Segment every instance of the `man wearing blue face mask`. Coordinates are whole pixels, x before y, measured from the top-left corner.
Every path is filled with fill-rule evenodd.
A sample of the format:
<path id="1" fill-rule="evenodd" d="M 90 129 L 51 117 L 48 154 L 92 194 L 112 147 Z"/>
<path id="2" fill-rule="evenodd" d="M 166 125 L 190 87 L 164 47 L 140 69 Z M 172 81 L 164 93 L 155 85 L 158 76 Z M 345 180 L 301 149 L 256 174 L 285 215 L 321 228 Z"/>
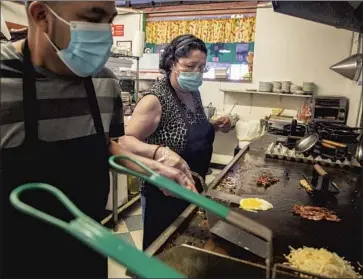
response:
<path id="1" fill-rule="evenodd" d="M 32 182 L 41 182 L 53 185 L 65 193 L 81 210 L 94 219 L 100 221 L 103 216 L 109 190 L 109 175 L 108 158 L 110 154 L 126 155 L 144 163 L 159 173 L 172 179 L 185 186 L 193 188 L 192 182 L 178 170 L 128 152 L 112 140 L 123 135 L 123 111 L 118 81 L 110 70 L 104 68 L 113 42 L 110 23 L 117 14 L 114 1 L 30 1 L 26 5 L 29 24 L 27 40 L 1 45 L 1 93 L 0 104 L 1 148 L 1 277 L 8 278 L 107 278 L 107 259 L 93 251 L 59 229 L 16 211 L 9 203 L 9 194 L 13 189 L 22 184 Z M 44 192 L 25 193 L 23 198 L 25 202 L 48 213 L 69 222 L 73 216 L 52 196 Z"/>

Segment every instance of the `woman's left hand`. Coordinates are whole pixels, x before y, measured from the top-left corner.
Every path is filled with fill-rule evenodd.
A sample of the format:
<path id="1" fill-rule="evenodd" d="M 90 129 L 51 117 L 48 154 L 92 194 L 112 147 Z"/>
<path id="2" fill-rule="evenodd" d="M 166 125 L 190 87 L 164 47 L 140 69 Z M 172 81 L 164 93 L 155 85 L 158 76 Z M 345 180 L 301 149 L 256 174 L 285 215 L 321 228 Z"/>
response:
<path id="1" fill-rule="evenodd" d="M 227 116 L 223 116 L 213 121 L 212 123 L 215 128 L 216 131 L 220 131 L 224 133 L 228 133 L 230 131 L 231 127 L 231 121 L 229 117 Z"/>

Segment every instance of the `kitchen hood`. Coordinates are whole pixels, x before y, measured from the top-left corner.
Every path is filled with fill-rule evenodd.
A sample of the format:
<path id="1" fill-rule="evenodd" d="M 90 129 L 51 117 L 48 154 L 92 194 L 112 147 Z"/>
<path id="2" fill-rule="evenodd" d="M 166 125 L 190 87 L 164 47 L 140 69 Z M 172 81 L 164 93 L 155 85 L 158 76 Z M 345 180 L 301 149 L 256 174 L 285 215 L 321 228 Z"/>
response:
<path id="1" fill-rule="evenodd" d="M 363 1 L 272 1 L 274 11 L 280 13 L 328 25 L 333 26 L 337 28 L 344 29 L 356 32 L 363 33 Z"/>

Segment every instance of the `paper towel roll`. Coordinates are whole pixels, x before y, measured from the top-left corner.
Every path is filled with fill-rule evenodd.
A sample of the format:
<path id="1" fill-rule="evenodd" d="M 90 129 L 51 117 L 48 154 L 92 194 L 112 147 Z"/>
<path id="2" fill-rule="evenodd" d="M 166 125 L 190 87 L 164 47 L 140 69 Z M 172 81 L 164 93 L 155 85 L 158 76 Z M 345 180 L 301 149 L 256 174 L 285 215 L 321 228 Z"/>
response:
<path id="1" fill-rule="evenodd" d="M 145 32 L 141 31 L 136 31 L 134 35 L 134 37 L 132 45 L 132 55 L 138 57 L 142 57 L 143 55 L 144 48 Z"/>

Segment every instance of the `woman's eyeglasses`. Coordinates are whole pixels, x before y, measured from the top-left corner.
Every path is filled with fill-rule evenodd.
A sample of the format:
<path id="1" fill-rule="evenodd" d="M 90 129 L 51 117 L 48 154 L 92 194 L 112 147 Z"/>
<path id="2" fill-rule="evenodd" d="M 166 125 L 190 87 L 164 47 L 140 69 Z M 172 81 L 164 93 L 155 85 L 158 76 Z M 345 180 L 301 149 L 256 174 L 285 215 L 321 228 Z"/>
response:
<path id="1" fill-rule="evenodd" d="M 184 70 L 188 72 L 195 72 L 206 73 L 211 69 L 207 66 L 190 66 L 184 65 L 178 62 L 179 66 L 180 64 Z"/>

